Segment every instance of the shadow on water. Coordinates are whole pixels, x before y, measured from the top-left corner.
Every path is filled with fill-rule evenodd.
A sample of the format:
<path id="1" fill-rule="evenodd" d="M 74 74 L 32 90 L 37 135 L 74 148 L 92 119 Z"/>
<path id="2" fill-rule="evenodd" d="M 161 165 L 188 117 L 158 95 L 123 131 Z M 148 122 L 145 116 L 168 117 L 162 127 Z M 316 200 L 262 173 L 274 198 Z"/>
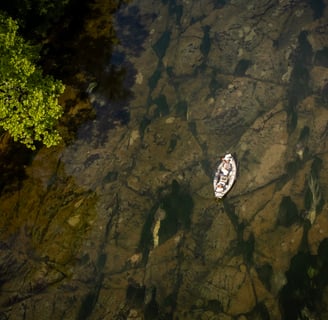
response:
<path id="1" fill-rule="evenodd" d="M 235 243 L 231 249 L 231 255 L 237 255 L 242 256 L 245 264 L 249 267 L 254 266 L 261 281 L 266 288 L 270 291 L 271 287 L 271 277 L 273 273 L 272 266 L 268 264 L 257 268 L 254 264 L 253 258 L 255 247 L 255 238 L 253 233 L 250 233 L 246 239 L 244 230 L 246 226 L 243 222 L 239 222 L 238 216 L 236 215 L 234 207 L 227 199 L 223 200 L 224 209 L 234 227 L 237 234 L 237 238 Z M 247 319 L 255 319 L 270 320 L 270 315 L 269 311 L 266 306 L 263 302 L 258 302 L 251 311 L 246 314 Z"/>
<path id="2" fill-rule="evenodd" d="M 226 5 L 228 1 L 229 0 L 215 0 L 214 2 L 214 6 L 216 9 L 220 9 Z"/>
<path id="3" fill-rule="evenodd" d="M 25 166 L 31 163 L 34 153 L 21 144 L 9 142 L 11 143 L 8 147 L 4 147 L 5 150 L 0 150 L 0 195 L 3 190 L 10 191 L 19 189 L 23 181 L 26 177 Z"/>
<path id="4" fill-rule="evenodd" d="M 253 255 L 255 247 L 255 239 L 253 233 L 250 233 L 246 239 L 244 236 L 244 231 L 246 226 L 243 222 L 239 222 L 238 216 L 236 215 L 234 206 L 225 199 L 224 198 L 223 203 L 225 211 L 234 227 L 237 234 L 237 239 L 231 254 L 243 256 L 244 262 L 248 265 L 253 265 Z"/>
<path id="5" fill-rule="evenodd" d="M 319 50 L 317 51 L 315 55 L 314 65 L 315 64 L 317 66 L 321 66 L 327 68 L 328 68 L 328 47 L 326 47 Z"/>
<path id="6" fill-rule="evenodd" d="M 164 5 L 168 5 L 168 12 L 171 17 L 175 16 L 176 18 L 176 23 L 179 27 L 181 24 L 181 18 L 183 14 L 183 5 L 179 4 L 176 3 L 180 1 L 172 0 L 161 0 L 162 4 Z"/>
<path id="7" fill-rule="evenodd" d="M 81 302 L 81 307 L 78 314 L 77 319 L 78 320 L 83 320 L 88 318 L 91 314 L 97 301 L 99 293 L 100 287 L 99 289 L 94 291 L 95 292 L 89 292 L 83 300 L 82 304 Z"/>
<path id="8" fill-rule="evenodd" d="M 324 10 L 326 6 L 323 0 L 310 0 L 309 3 L 313 12 L 313 16 L 314 20 L 321 18 L 323 15 Z"/>
<path id="9" fill-rule="evenodd" d="M 259 303 L 254 307 L 252 311 L 246 314 L 247 315 L 247 319 L 252 319 L 267 320 L 271 320 L 270 314 L 264 302 L 260 302 L 262 303 Z"/>
<path id="10" fill-rule="evenodd" d="M 240 76 L 245 76 L 246 72 L 252 64 L 252 60 L 242 59 L 240 60 L 239 60 L 237 65 L 236 66 L 234 71 L 234 75 L 239 77 Z"/>
<path id="11" fill-rule="evenodd" d="M 287 279 L 287 283 L 282 289 L 280 293 L 280 304 L 283 314 L 283 318 L 290 320 L 315 318 L 322 314 L 325 303 L 323 303 L 323 293 L 328 284 L 328 237 L 320 243 L 317 256 L 309 253 L 307 236 L 311 225 L 306 219 L 303 223 L 303 237 L 299 249 L 299 253 L 292 258 L 290 267 L 286 274 Z M 279 214 L 281 224 L 288 226 L 301 220 L 296 206 L 289 197 L 285 197 L 282 201 Z M 314 190 L 307 186 L 304 197 L 304 206 L 306 211 L 313 209 L 319 214 L 323 206 L 323 199 L 320 197 L 314 200 L 319 194 L 313 195 Z M 316 182 L 322 168 L 322 160 L 319 158 L 315 158 L 312 164 L 309 176 Z"/>
<path id="12" fill-rule="evenodd" d="M 160 209 L 165 210 L 165 216 L 161 221 L 160 228 L 158 233 L 159 239 L 159 244 L 161 244 L 173 236 L 181 229 L 187 229 L 190 227 L 192 210 L 194 206 L 192 196 L 175 180 L 173 180 L 170 189 L 169 193 L 160 198 L 151 209 L 147 215 L 147 217 L 142 229 L 142 232 L 139 244 L 139 248 L 143 253 L 144 259 L 147 259 L 148 254 L 153 245 L 153 238 L 152 229 L 155 219 L 156 212 Z"/>
<path id="13" fill-rule="evenodd" d="M 313 255 L 303 252 L 299 253 L 292 259 L 290 267 L 286 274 L 287 278 L 287 283 L 282 289 L 280 293 L 280 304 L 283 314 L 284 319 L 292 320 L 316 318 L 317 315 L 322 315 L 322 309 L 324 305 L 322 302 L 324 289 L 328 284 L 328 239 L 324 239 L 320 244 L 317 255 Z"/>
<path id="14" fill-rule="evenodd" d="M 296 223 L 301 221 L 300 219 L 300 215 L 298 209 L 296 205 L 289 196 L 284 196 L 280 204 L 279 209 L 277 221 L 277 225 L 287 227 L 287 228 Z"/>
<path id="15" fill-rule="evenodd" d="M 71 85 L 81 84 L 74 76 L 83 70 L 87 70 L 86 66 L 92 62 L 95 62 L 94 56 L 95 46 L 93 39 L 83 34 L 85 20 L 90 16 L 90 7 L 88 1 L 77 1 L 73 0 L 68 7 L 65 13 L 56 24 L 55 23 L 49 31 L 48 37 L 50 41 L 43 45 L 42 50 L 42 64 L 45 70 L 51 73 L 57 78 L 62 79 L 65 84 L 73 84 Z"/>
<path id="16" fill-rule="evenodd" d="M 268 263 L 265 264 L 257 267 L 256 268 L 257 273 L 259 277 L 259 278 L 264 285 L 267 290 L 270 291 L 271 291 L 271 278 L 273 274 L 273 270 L 272 266 Z"/>
<path id="17" fill-rule="evenodd" d="M 121 0 L 107 6 L 108 11 L 108 19 L 99 36 L 96 27 L 90 27 L 85 33 L 85 22 L 90 17 L 100 15 L 101 8 L 88 4 L 81 5 L 72 16 L 67 15 L 62 18 L 60 25 L 53 29 L 53 39 L 43 49 L 44 57 L 44 67 L 57 77 L 63 79 L 64 83 L 80 89 L 85 93 L 80 95 L 81 100 L 90 99 L 93 109 L 86 110 L 89 115 L 79 114 L 75 115 L 73 120 L 64 121 L 64 125 L 72 123 L 70 130 L 74 132 L 85 122 L 85 126 L 78 133 L 79 137 L 89 142 L 94 141 L 101 145 L 106 141 L 108 130 L 118 125 L 127 125 L 130 120 L 130 113 L 128 109 L 129 102 L 133 97 L 131 89 L 135 81 L 136 71 L 126 55 L 139 56 L 143 50 L 143 45 L 148 36 L 148 32 L 141 22 L 140 10 L 135 6 L 123 8 L 125 1 Z M 66 110 L 72 108 L 79 101 L 71 101 L 73 106 L 67 106 Z M 146 18 L 155 19 L 156 15 Z M 83 76 L 76 77 L 77 73 Z"/>
<path id="18" fill-rule="evenodd" d="M 160 206 L 164 210 L 166 214 L 165 219 L 162 220 L 159 232 L 159 242 L 160 244 L 164 242 L 175 234 L 180 228 L 184 228 L 188 229 L 190 225 L 191 220 L 190 220 L 193 207 L 193 201 L 191 195 L 183 189 L 177 181 L 173 180 L 171 187 L 171 192 L 161 200 Z"/>
<path id="19" fill-rule="evenodd" d="M 25 37 L 34 41 L 39 41 L 44 38 L 55 29 L 58 31 L 63 26 L 67 27 L 68 21 L 74 22 L 69 27 L 76 26 L 80 31 L 83 24 L 83 20 L 88 10 L 88 0 L 82 0 L 57 1 L 56 5 L 52 5 L 46 1 L 32 1 L 10 0 L 3 0 L 0 5 L 0 9 L 8 13 L 9 15 L 20 23 L 20 31 L 23 35 Z M 77 29 L 69 28 L 71 32 L 62 33 L 63 39 L 69 35 L 76 34 Z"/>
<path id="20" fill-rule="evenodd" d="M 139 56 L 143 50 L 143 44 L 148 36 L 148 32 L 141 22 L 141 18 L 138 6 L 132 6 L 118 11 L 116 15 L 115 29 L 112 38 L 104 39 L 100 37 L 98 40 L 90 39 L 92 46 L 89 51 L 87 47 L 88 55 L 83 63 L 84 67 L 89 78 L 89 84 L 91 88 L 88 93 L 93 106 L 96 112 L 96 121 L 89 121 L 79 132 L 79 137 L 88 142 L 94 141 L 101 145 L 107 140 L 108 130 L 118 125 L 127 125 L 130 120 L 130 113 L 128 108 L 129 102 L 133 97 L 131 89 L 134 83 L 137 71 L 129 60 L 128 55 Z M 155 19 L 156 16 L 151 16 L 147 19 Z M 119 42 L 118 46 L 114 45 Z"/>
<path id="21" fill-rule="evenodd" d="M 290 133 L 296 128 L 297 124 L 298 117 L 297 112 L 297 107 L 300 102 L 311 93 L 311 87 L 309 83 L 310 79 L 309 68 L 310 64 L 311 66 L 313 53 L 312 48 L 307 38 L 307 31 L 302 31 L 298 38 L 298 47 L 295 52 L 294 57 L 294 67 L 291 74 L 289 90 L 288 91 L 288 104 L 286 107 L 288 118 L 288 129 Z"/>
<path id="22" fill-rule="evenodd" d="M 127 125 L 130 120 L 130 112 L 128 108 L 129 102 L 133 97 L 133 95 L 130 89 L 133 84 L 136 72 L 131 63 L 125 61 L 122 65 L 116 66 L 112 63 L 102 74 L 97 87 L 90 94 L 90 99 L 96 114 L 96 132 L 91 130 L 94 126 L 94 122 L 90 121 L 83 126 L 79 131 L 79 137 L 90 143 L 95 140 L 101 145 L 107 141 L 108 130 L 115 127 L 117 125 Z"/>
<path id="23" fill-rule="evenodd" d="M 116 16 L 116 30 L 117 36 L 120 42 L 120 45 L 124 47 L 130 53 L 138 57 L 142 52 L 144 50 L 143 45 L 149 35 L 149 33 L 145 26 L 141 23 L 140 10 L 137 6 L 129 6 L 127 10 L 119 10 Z M 154 13 L 146 17 L 146 19 L 152 21 L 156 19 L 157 15 Z"/>
<path id="24" fill-rule="evenodd" d="M 144 319 L 147 320 L 151 320 L 160 319 L 158 318 L 159 314 L 159 306 L 156 300 L 156 288 L 155 287 L 152 291 L 152 294 L 150 302 L 146 305 L 144 312 Z"/>
<path id="25" fill-rule="evenodd" d="M 163 63 L 160 60 L 156 69 L 153 74 L 152 74 L 148 80 L 148 85 L 150 89 L 151 92 L 156 88 L 157 84 L 160 79 L 162 75 L 162 73 L 164 69 Z"/>
<path id="26" fill-rule="evenodd" d="M 141 308 L 144 304 L 146 290 L 145 286 L 140 286 L 139 284 L 135 283 L 132 281 L 130 281 L 130 283 L 127 288 L 126 295 L 126 300 L 131 307 L 136 308 Z"/>
<path id="27" fill-rule="evenodd" d="M 160 60 L 165 56 L 167 48 L 168 48 L 170 41 L 171 33 L 172 32 L 165 30 L 161 36 L 153 46 L 153 49 L 157 55 Z"/>
<path id="28" fill-rule="evenodd" d="M 169 113 L 169 106 L 167 102 L 166 96 L 162 94 L 161 94 L 153 100 L 153 102 L 157 107 L 154 112 L 154 118 L 162 117 L 163 116 L 167 116 Z"/>
<path id="29" fill-rule="evenodd" d="M 118 47 L 112 47 L 110 43 L 106 53 L 103 52 L 104 41 L 100 41 L 100 45 L 98 47 L 99 53 L 94 52 L 93 57 L 98 60 L 96 67 L 91 70 L 96 84 L 95 88 L 90 94 L 90 98 L 97 115 L 96 120 L 97 131 L 90 136 L 90 132 L 94 126 L 93 122 L 89 122 L 79 133 L 80 137 L 89 142 L 96 140 L 98 144 L 103 144 L 107 139 L 108 130 L 118 125 L 127 125 L 130 120 L 130 113 L 128 108 L 129 102 L 133 97 L 131 89 L 134 83 L 137 72 L 133 65 L 129 60 L 127 55 L 139 56 L 144 49 L 143 45 L 148 36 L 148 32 L 141 21 L 140 10 L 137 6 L 129 6 L 118 11 L 116 15 L 115 30 L 115 39 L 111 40 L 112 43 L 120 42 Z M 156 14 L 145 17 L 145 19 L 152 20 L 156 18 Z M 161 99 L 158 100 L 159 106 L 163 104 Z"/>
<path id="30" fill-rule="evenodd" d="M 203 31 L 204 33 L 201 44 L 200 45 L 200 50 L 203 55 L 203 56 L 207 57 L 209 53 L 211 48 L 210 31 L 210 26 L 207 25 L 203 27 Z"/>

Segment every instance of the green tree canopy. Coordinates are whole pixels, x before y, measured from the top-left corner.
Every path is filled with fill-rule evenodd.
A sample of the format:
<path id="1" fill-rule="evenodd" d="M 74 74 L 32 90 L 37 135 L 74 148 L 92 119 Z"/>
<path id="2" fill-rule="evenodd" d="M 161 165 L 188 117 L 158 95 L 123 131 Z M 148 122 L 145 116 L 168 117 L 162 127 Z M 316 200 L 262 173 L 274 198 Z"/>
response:
<path id="1" fill-rule="evenodd" d="M 35 144 L 38 140 L 48 147 L 58 144 L 60 140 L 60 136 L 55 128 L 58 118 L 62 115 L 63 109 L 58 103 L 58 97 L 64 90 L 64 85 L 59 81 L 47 75 L 43 75 L 42 69 L 35 64 L 39 58 L 39 49 L 25 41 L 18 33 L 18 25 L 14 20 L 0 13 L 0 126 L 12 136 L 15 141 L 20 141 L 30 148 L 35 150 Z"/>

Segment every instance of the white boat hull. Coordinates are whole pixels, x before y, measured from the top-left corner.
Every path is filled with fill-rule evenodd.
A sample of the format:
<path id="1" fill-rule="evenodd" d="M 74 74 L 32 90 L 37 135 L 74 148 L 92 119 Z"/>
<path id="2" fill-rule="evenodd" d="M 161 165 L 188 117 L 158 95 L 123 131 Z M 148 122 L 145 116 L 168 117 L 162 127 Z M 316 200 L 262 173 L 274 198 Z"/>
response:
<path id="1" fill-rule="evenodd" d="M 236 179 L 237 175 L 237 165 L 235 160 L 231 154 L 227 154 L 220 160 L 222 160 L 217 168 L 213 181 L 214 193 L 215 197 L 220 199 L 224 197 L 231 189 Z"/>

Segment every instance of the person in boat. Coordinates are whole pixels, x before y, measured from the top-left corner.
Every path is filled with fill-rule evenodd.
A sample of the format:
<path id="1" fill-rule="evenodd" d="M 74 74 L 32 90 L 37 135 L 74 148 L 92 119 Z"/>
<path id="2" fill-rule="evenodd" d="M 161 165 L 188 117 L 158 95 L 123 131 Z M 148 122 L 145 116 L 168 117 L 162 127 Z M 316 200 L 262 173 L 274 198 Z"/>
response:
<path id="1" fill-rule="evenodd" d="M 226 185 L 222 182 L 219 182 L 217 185 L 216 190 L 219 192 L 223 192 L 225 188 Z"/>
<path id="2" fill-rule="evenodd" d="M 227 176 L 231 170 L 232 168 L 230 161 L 226 157 L 222 159 L 223 163 L 222 168 L 221 166 L 221 171 L 223 175 Z"/>

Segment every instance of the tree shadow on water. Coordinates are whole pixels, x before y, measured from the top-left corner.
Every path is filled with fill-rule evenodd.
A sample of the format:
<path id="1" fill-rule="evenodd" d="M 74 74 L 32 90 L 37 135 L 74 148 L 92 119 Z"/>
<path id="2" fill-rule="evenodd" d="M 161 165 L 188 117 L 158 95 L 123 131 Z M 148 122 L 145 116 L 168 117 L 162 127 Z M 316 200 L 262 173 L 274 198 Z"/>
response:
<path id="1" fill-rule="evenodd" d="M 293 320 L 300 319 L 309 319 L 309 315 L 316 319 L 316 315 L 321 315 L 324 309 L 323 296 L 324 291 L 327 287 L 328 283 L 328 237 L 320 243 L 317 256 L 306 252 L 301 252 L 294 256 L 289 269 L 286 274 L 287 279 L 287 283 L 282 289 L 280 293 L 280 304 L 283 315 L 283 319 Z"/>
<path id="2" fill-rule="evenodd" d="M 94 121 L 90 121 L 83 126 L 79 131 L 79 138 L 80 138 L 88 142 L 95 142 L 100 145 L 104 144 L 107 140 L 109 130 L 119 125 L 128 125 L 130 118 L 129 103 L 134 96 L 130 88 L 134 82 L 136 72 L 133 66 L 130 62 L 125 62 L 120 66 L 111 65 L 101 74 L 99 85 L 97 82 L 97 87 L 88 95 L 96 114 Z M 89 133 L 93 131 L 93 135 Z"/>
<path id="3" fill-rule="evenodd" d="M 140 56 L 141 52 L 144 51 L 143 45 L 145 41 L 149 36 L 149 32 L 141 21 L 140 11 L 137 6 L 128 6 L 125 11 L 124 9 L 117 12 L 116 17 L 117 22 L 116 27 L 117 36 L 120 41 L 121 46 L 125 48 L 132 54 L 136 56 Z M 144 16 L 144 20 L 153 21 L 157 16 L 156 14 L 151 14 Z"/>

